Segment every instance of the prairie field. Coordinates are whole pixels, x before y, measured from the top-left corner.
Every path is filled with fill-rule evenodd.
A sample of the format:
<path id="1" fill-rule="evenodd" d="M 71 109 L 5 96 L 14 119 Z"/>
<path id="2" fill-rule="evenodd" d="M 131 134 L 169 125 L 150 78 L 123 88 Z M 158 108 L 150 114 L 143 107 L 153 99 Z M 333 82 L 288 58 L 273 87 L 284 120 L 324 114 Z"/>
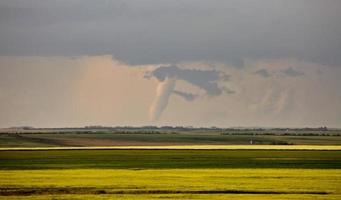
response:
<path id="1" fill-rule="evenodd" d="M 336 199 L 341 199 L 341 150 L 318 150 L 240 149 L 122 149 L 85 149 L 81 150 L 51 149 L 43 150 L 0 150 L 0 199 L 125 199 Z"/>
<path id="2" fill-rule="evenodd" d="M 169 146 L 208 145 L 249 145 L 251 140 L 255 144 L 276 146 L 283 144 L 287 146 L 295 145 L 336 145 L 341 146 L 341 130 L 334 130 L 323 132 L 307 132 L 301 131 L 297 132 L 275 131 L 243 131 L 235 132 L 209 131 L 163 132 L 154 132 L 150 133 L 138 132 L 117 132 L 96 132 L 90 133 L 78 132 L 55 133 L 43 132 L 12 134 L 14 133 L 0 133 L 0 148 L 15 147 L 77 147 L 120 146 Z"/>
<path id="3" fill-rule="evenodd" d="M 38 150 L 0 151 L 0 169 L 12 170 L 15 169 L 90 169 L 94 168 L 107 169 L 157 169 L 190 168 L 284 168 L 327 169 L 341 169 L 341 151 L 333 150 L 234 150 L 187 149 L 134 149 L 92 150 L 57 150 L 51 149 L 49 150 Z"/>
<path id="4" fill-rule="evenodd" d="M 341 139 L 339 130 L 334 130 L 321 132 L 315 131 L 289 131 L 266 130 L 260 131 L 252 129 L 242 131 L 238 130 L 226 132 L 214 130 L 210 131 L 158 132 L 100 132 L 96 131 L 91 133 L 81 132 L 46 132 L 6 133 L 0 134 L 0 199 L 13 200 L 21 199 L 42 200 L 52 199 L 56 200 L 113 199 L 234 199 L 290 200 L 295 199 L 300 200 L 309 199 L 326 200 L 341 199 Z"/>
<path id="5" fill-rule="evenodd" d="M 341 181 L 341 170 L 337 169 L 242 169 L 157 169 L 135 170 L 121 169 L 117 170 L 109 169 L 88 169 L 44 170 L 4 170 L 0 171 L 1 179 L 1 194 L 0 199 L 165 199 L 252 199 L 340 199 L 341 195 L 340 187 Z"/>

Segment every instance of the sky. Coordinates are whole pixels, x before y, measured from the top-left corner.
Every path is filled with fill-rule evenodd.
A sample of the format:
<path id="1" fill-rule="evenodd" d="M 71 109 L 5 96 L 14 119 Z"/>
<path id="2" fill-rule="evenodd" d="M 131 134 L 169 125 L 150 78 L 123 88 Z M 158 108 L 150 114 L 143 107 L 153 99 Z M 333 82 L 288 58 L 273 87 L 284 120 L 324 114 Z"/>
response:
<path id="1" fill-rule="evenodd" d="M 341 127 L 341 11 L 341 1 L 337 0 L 188 0 L 184 1 L 164 0 L 57 0 L 1 0 L 0 5 L 0 127 L 21 126 L 50 127 L 71 127 L 92 125 L 121 126 L 167 125 L 205 127 L 215 126 L 224 127 L 317 127 L 321 126 Z"/>

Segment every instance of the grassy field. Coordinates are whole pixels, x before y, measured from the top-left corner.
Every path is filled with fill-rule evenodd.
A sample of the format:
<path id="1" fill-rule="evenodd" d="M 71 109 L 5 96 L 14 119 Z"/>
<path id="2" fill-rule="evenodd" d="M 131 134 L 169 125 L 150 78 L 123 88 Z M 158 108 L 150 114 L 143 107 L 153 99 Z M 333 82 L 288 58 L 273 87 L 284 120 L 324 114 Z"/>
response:
<path id="1" fill-rule="evenodd" d="M 262 135 L 264 134 L 256 135 L 249 133 L 246 135 L 226 135 L 225 133 L 217 132 L 181 132 L 179 133 L 160 133 L 152 134 L 130 133 L 38 133 L 8 134 L 4 133 L 0 134 L 0 147 L 48 147 L 71 146 L 82 146 L 86 147 L 93 146 L 136 146 L 140 145 L 144 146 L 171 145 L 248 145 L 252 139 L 253 144 L 269 145 L 274 144 L 313 145 L 341 145 L 341 136 L 319 135 Z M 285 133 L 277 133 L 281 134 Z"/>
<path id="2" fill-rule="evenodd" d="M 88 147 L 80 146 L 82 147 L 76 146 L 64 146 L 58 147 L 60 146 L 50 147 L 0 147 L 0 151 L 23 151 L 46 150 L 335 150 L 341 150 L 341 145 L 164 145 L 160 146 L 154 145 L 152 146 L 92 146 Z"/>
<path id="3" fill-rule="evenodd" d="M 297 150 L 44 150 L 46 151 L 35 150 L 33 151 L 0 151 L 0 169 L 87 169 L 95 168 L 118 169 L 161 169 L 184 168 L 300 168 L 341 169 L 341 151 Z"/>
<path id="4" fill-rule="evenodd" d="M 326 170 L 316 169 L 216 169 L 183 169 L 147 170 L 78 169 L 74 170 L 0 170 L 1 199 L 114 199 L 292 199 L 330 199 L 341 199 L 341 194 L 340 188 L 341 182 L 341 171 L 333 169 Z"/>
<path id="5" fill-rule="evenodd" d="M 111 199 L 194 199 L 271 200 L 306 200 L 310 199 L 325 200 L 332 200 L 341 199 L 341 137 L 329 135 L 255 135 L 251 134 L 241 135 L 222 134 L 218 132 L 186 132 L 184 133 L 157 133 L 153 134 L 127 133 L 44 133 L 0 134 L 0 200 L 15 200 L 19 199 L 43 200 L 52 199 L 56 200 Z M 249 145 L 251 140 L 257 145 Z"/>
<path id="6" fill-rule="evenodd" d="M 192 150 L 121 150 L 38 150 L 24 151 L 4 150 L 0 151 L 0 199 L 98 199 L 253 199 L 336 199 L 341 199 L 341 151 L 335 150 L 215 150 L 202 149 Z"/>

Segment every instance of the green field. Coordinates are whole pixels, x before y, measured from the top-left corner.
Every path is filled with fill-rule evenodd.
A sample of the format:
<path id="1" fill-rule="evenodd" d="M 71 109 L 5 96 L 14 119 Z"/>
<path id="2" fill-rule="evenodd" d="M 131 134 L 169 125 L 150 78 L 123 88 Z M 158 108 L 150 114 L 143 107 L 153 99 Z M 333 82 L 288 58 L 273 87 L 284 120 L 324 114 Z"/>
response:
<path id="1" fill-rule="evenodd" d="M 96 168 L 119 169 L 161 169 L 184 168 L 304 168 L 308 169 L 313 168 L 328 169 L 332 168 L 337 169 L 341 169 L 341 151 L 297 150 L 200 150 L 46 150 L 44 151 L 35 150 L 31 151 L 0 151 L 0 169 L 87 169 Z"/>
<path id="2" fill-rule="evenodd" d="M 9 133 L 0 133 L 0 147 L 48 147 L 71 146 L 82 146 L 86 147 L 93 146 L 134 146 L 175 145 L 249 145 L 251 140 L 253 144 L 268 145 L 277 144 L 296 145 L 341 145 L 341 136 L 331 134 L 340 134 L 340 131 L 332 131 L 322 134 L 328 134 L 326 135 L 305 135 L 306 133 L 296 133 L 299 135 L 283 135 L 289 133 L 283 132 L 259 132 L 247 132 L 246 134 L 238 133 L 225 133 L 217 131 L 215 132 L 179 132 L 151 133 L 147 134 L 143 133 L 103 133 L 99 132 L 89 133 L 23 133 L 19 134 Z"/>
<path id="3" fill-rule="evenodd" d="M 304 199 L 341 199 L 341 138 L 338 131 L 330 131 L 324 135 L 309 135 L 310 133 L 300 132 L 297 136 L 294 131 L 288 135 L 283 131 L 267 134 L 263 131 L 259 132 L 233 133 L 223 133 L 219 131 L 201 132 L 190 132 L 138 133 L 133 132 L 119 133 L 105 132 L 83 133 L 72 132 L 68 133 L 10 133 L 0 134 L 0 199 L 111 199 L 266 199 Z"/>
<path id="4" fill-rule="evenodd" d="M 336 150 L 204 150 L 115 150 L 62 150 L 0 151 L 0 199 L 156 199 L 310 199 L 341 199 L 341 151 Z"/>

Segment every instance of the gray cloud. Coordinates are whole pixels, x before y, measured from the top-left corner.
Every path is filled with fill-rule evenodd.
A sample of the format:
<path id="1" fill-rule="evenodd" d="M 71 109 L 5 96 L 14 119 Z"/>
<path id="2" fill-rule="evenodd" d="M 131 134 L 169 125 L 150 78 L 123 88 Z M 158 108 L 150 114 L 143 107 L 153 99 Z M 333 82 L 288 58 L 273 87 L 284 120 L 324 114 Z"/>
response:
<path id="1" fill-rule="evenodd" d="M 260 69 L 254 72 L 254 74 L 256 74 L 264 78 L 266 78 L 270 77 L 270 73 L 265 69 Z"/>
<path id="2" fill-rule="evenodd" d="M 183 98 L 187 101 L 192 101 L 199 97 L 198 95 L 190 93 L 180 91 L 176 90 L 174 90 L 173 93 Z"/>
<path id="3" fill-rule="evenodd" d="M 292 77 L 303 76 L 304 74 L 303 72 L 296 70 L 291 67 L 288 68 L 284 70 L 283 69 L 283 73 L 287 76 Z"/>
<path id="4" fill-rule="evenodd" d="M 217 96 L 222 94 L 223 90 L 219 87 L 217 82 L 222 79 L 225 80 L 225 79 L 220 77 L 224 77 L 228 76 L 224 73 L 220 71 L 214 70 L 209 70 L 187 69 L 182 69 L 176 66 L 161 66 L 150 73 L 150 75 L 156 78 L 160 81 L 164 81 L 167 78 L 175 78 L 181 80 L 183 80 L 204 90 L 209 96 Z"/>
<path id="5" fill-rule="evenodd" d="M 341 65 L 341 12 L 339 12 L 341 1 L 329 0 L 283 0 L 241 1 L 237 0 L 221 1 L 190 0 L 186 1 L 159 0 L 100 0 L 96 1 L 84 0 L 67 0 L 51 1 L 29 0 L 25 1 L 15 0 L 1 0 L 0 5 L 0 55 L 59 55 L 68 56 L 110 54 L 119 59 L 131 64 L 162 63 L 175 63 L 180 61 L 211 60 L 227 63 L 237 66 L 242 66 L 244 58 L 262 59 L 267 58 L 295 58 L 310 62 L 316 62 L 329 65 Z"/>

